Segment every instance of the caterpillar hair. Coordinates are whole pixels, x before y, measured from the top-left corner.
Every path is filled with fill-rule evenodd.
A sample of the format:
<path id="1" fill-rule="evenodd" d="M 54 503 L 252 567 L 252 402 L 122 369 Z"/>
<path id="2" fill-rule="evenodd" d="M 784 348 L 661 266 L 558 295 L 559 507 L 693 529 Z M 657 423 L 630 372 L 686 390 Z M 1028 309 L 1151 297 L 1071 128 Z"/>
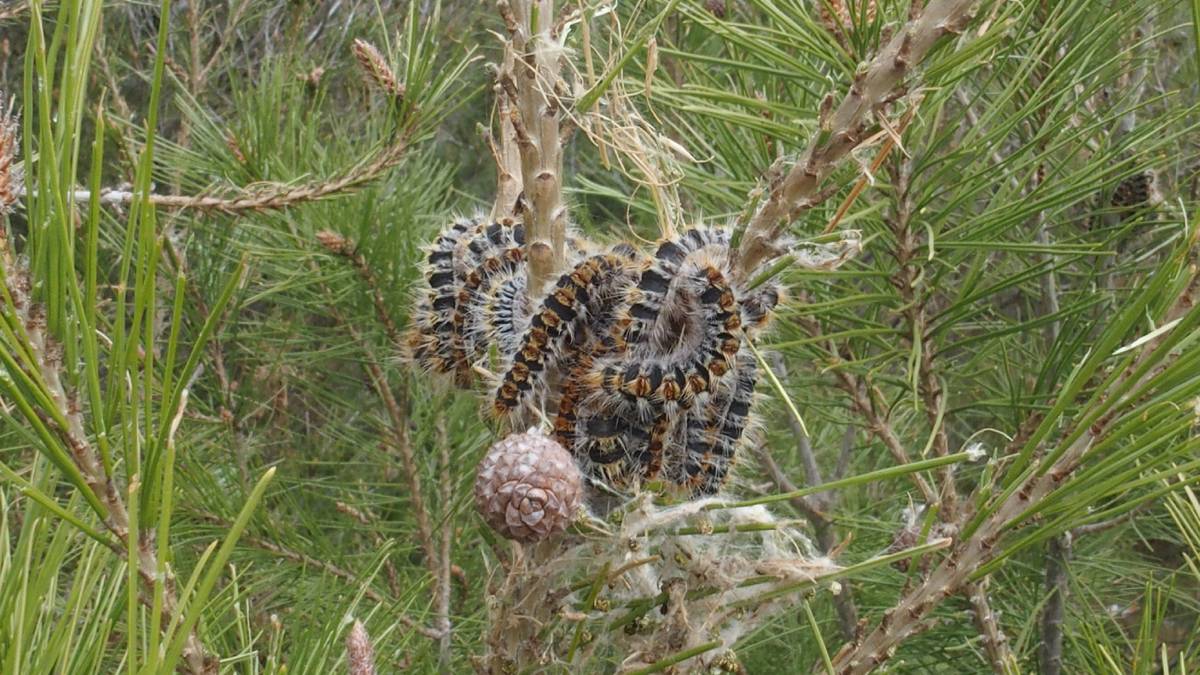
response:
<path id="1" fill-rule="evenodd" d="M 600 314 L 611 301 L 609 287 L 627 275 L 628 259 L 611 253 L 605 253 L 586 258 L 570 272 L 561 276 L 553 288 L 542 301 L 539 310 L 534 314 L 508 369 L 495 395 L 493 410 L 497 416 L 503 416 L 519 410 L 542 385 L 550 359 L 564 353 L 564 345 L 572 342 L 591 316 Z"/>
<path id="2" fill-rule="evenodd" d="M 681 462 L 671 467 L 668 476 L 670 481 L 687 489 L 692 496 L 712 495 L 719 491 L 724 484 L 735 460 L 737 448 L 746 430 L 758 377 L 757 362 L 753 354 L 747 350 L 740 353 L 737 360 L 737 376 L 733 387 L 723 390 L 711 398 L 706 406 L 689 415 L 686 428 L 686 444 Z"/>
<path id="3" fill-rule="evenodd" d="M 524 228 L 520 223 L 514 224 L 493 223 L 480 230 L 478 235 L 467 245 L 473 257 L 478 261 L 466 275 L 458 292 L 452 321 L 454 332 L 463 355 L 462 361 L 469 365 L 482 357 L 491 341 L 493 329 L 486 321 L 484 309 L 496 282 L 523 271 L 524 261 Z"/>
<path id="4" fill-rule="evenodd" d="M 681 312 L 672 318 L 680 333 L 671 351 L 665 353 L 655 350 L 633 350 L 601 360 L 587 376 L 587 385 L 599 400 L 591 401 L 594 405 L 636 409 L 638 419 L 651 419 L 664 412 L 673 415 L 689 408 L 698 400 L 703 401 L 711 386 L 731 370 L 733 361 L 741 346 L 740 318 L 735 297 L 722 272 L 712 265 L 700 260 L 695 269 L 685 274 L 677 289 L 695 309 Z"/>
<path id="5" fill-rule="evenodd" d="M 436 373 L 456 372 L 458 365 L 454 360 L 451 344 L 453 329 L 452 313 L 457 299 L 457 290 L 464 272 L 456 266 L 456 253 L 464 237 L 478 226 L 479 221 L 474 219 L 458 219 L 444 229 L 427 249 L 423 283 L 412 319 L 407 341 L 410 359 Z"/>

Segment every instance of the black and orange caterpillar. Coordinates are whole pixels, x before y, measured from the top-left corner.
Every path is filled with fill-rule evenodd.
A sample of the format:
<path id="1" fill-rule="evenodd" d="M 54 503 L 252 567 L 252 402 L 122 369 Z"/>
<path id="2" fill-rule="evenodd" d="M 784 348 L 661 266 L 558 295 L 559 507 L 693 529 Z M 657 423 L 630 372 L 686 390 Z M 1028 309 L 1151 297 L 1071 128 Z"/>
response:
<path id="1" fill-rule="evenodd" d="M 554 436 L 571 452 L 588 478 L 621 490 L 659 479 L 692 497 L 714 494 L 724 487 L 750 423 L 758 364 L 747 343 L 764 330 L 783 297 L 783 287 L 773 280 L 752 288 L 733 280 L 729 231 L 715 228 L 693 228 L 658 243 L 650 257 L 623 243 L 601 252 L 578 237 L 570 240 L 571 267 L 541 299 L 528 297 L 523 228 L 519 223 L 490 223 L 478 219 L 452 222 L 428 249 L 424 280 L 408 341 L 411 358 L 432 372 L 451 374 L 458 386 L 473 386 L 480 361 L 491 353 L 503 370 L 492 396 L 491 413 L 514 428 L 534 422 L 536 410 L 552 410 Z"/>
<path id="2" fill-rule="evenodd" d="M 571 347 L 587 343 L 589 331 L 594 331 L 610 311 L 612 298 L 623 283 L 630 279 L 630 259 L 620 252 L 609 252 L 588 257 L 560 277 L 532 318 L 495 395 L 494 412 L 501 417 L 522 412 L 522 408 L 541 390 L 551 361 L 571 352 Z"/>
<path id="3" fill-rule="evenodd" d="M 426 250 L 423 288 L 417 300 L 407 337 L 407 348 L 411 359 L 431 371 L 438 373 L 455 373 L 458 384 L 464 384 L 458 376 L 463 366 L 453 349 L 454 333 L 453 317 L 458 298 L 458 292 L 466 273 L 460 260 L 460 246 L 467 234 L 478 227 L 478 220 L 458 219 L 443 231 Z"/>

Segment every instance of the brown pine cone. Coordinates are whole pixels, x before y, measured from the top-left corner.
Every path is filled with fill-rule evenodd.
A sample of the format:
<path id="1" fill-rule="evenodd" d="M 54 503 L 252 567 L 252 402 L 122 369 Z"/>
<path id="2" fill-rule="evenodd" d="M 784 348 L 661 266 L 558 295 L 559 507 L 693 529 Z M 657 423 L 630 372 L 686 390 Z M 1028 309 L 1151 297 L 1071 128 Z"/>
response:
<path id="1" fill-rule="evenodd" d="M 572 457 L 559 443 L 535 429 L 525 433 L 510 435 L 493 444 L 478 467 L 475 488 L 476 508 L 495 531 L 508 538 L 523 542 L 536 542 L 563 531 L 571 522 L 580 504 L 582 489 L 581 475 Z"/>
<path id="2" fill-rule="evenodd" d="M 1111 202 L 1112 206 L 1119 208 L 1124 212 L 1143 207 L 1151 201 L 1151 191 L 1153 187 L 1153 174 L 1148 171 L 1142 171 L 1127 178 L 1120 183 L 1115 190 Z"/>
<path id="3" fill-rule="evenodd" d="M 861 21 L 865 18 L 865 24 L 874 21 L 876 14 L 876 0 L 869 0 L 865 3 L 861 0 L 815 0 L 820 21 L 825 28 L 842 44 L 846 47 L 848 34 L 854 31 L 854 23 L 850 8 L 851 2 L 856 12 L 855 16 Z"/>

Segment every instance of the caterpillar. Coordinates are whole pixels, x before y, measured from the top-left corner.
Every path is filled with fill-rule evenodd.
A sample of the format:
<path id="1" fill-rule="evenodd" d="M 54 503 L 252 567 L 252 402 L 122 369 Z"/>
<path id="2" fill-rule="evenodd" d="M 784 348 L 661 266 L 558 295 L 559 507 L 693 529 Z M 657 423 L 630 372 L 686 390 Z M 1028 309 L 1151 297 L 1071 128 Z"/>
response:
<path id="1" fill-rule="evenodd" d="M 657 248 L 652 261 L 643 271 L 636 286 L 632 288 L 625 304 L 628 308 L 625 323 L 625 341 L 631 345 L 640 345 L 652 337 L 659 325 L 672 283 L 678 275 L 680 268 L 690 255 L 708 246 L 722 246 L 728 244 L 728 235 L 724 230 L 708 229 L 690 229 L 677 238 L 662 241 Z"/>
<path id="2" fill-rule="evenodd" d="M 628 276 L 628 258 L 614 253 L 592 255 L 576 265 L 572 271 L 560 277 L 554 287 L 542 301 L 540 308 L 533 317 L 494 397 L 493 412 L 500 417 L 517 411 L 543 383 L 550 358 L 564 354 L 564 346 L 571 343 L 581 331 L 585 330 L 589 317 L 601 314 L 611 302 L 612 287 Z"/>
<path id="3" fill-rule="evenodd" d="M 583 238 L 568 237 L 569 268 L 542 298 L 528 297 L 524 226 L 519 223 L 490 223 L 478 219 L 455 221 L 428 248 L 424 282 L 407 344 L 414 360 L 434 372 L 453 373 L 459 386 L 470 386 L 479 357 L 493 349 L 503 362 L 503 376 L 493 391 L 491 412 L 511 423 L 523 422 L 530 403 L 554 406 L 553 435 L 573 456 L 588 479 L 622 489 L 660 477 L 692 496 L 714 494 L 724 485 L 746 431 L 758 373 L 756 361 L 746 342 L 765 330 L 784 295 L 784 286 L 771 279 L 750 290 L 733 279 L 729 231 L 697 227 L 660 242 L 649 257 L 624 242 L 603 251 Z"/>
<path id="4" fill-rule="evenodd" d="M 452 312 L 457 300 L 457 288 L 464 273 L 456 265 L 456 254 L 465 235 L 478 226 L 478 219 L 460 219 L 453 222 L 436 237 L 433 244 L 427 248 L 424 278 L 424 291 L 418 301 L 407 340 L 409 355 L 415 362 L 436 373 L 448 373 L 456 371 L 458 367 L 450 345 L 453 332 Z"/>
<path id="5" fill-rule="evenodd" d="M 735 296 L 721 271 L 708 261 L 700 260 L 678 281 L 671 281 L 676 294 L 683 298 L 674 304 L 685 306 L 668 322 L 675 338 L 668 351 L 656 347 L 630 348 L 630 353 L 603 360 L 587 375 L 589 388 L 596 393 L 597 405 L 636 408 L 638 419 L 651 419 L 664 412 L 674 415 L 691 407 L 698 400 L 703 400 L 716 380 L 726 376 L 741 346 L 740 335 L 741 316 L 737 309 Z"/>
<path id="6" fill-rule="evenodd" d="M 674 465 L 668 478 L 671 482 L 686 488 L 692 496 L 714 495 L 723 485 L 733 465 L 737 449 L 747 426 L 758 376 L 756 358 L 747 351 L 739 354 L 736 379 L 733 387 L 713 397 L 705 408 L 689 415 L 686 427 L 684 452 L 680 461 Z"/>
<path id="7" fill-rule="evenodd" d="M 483 309 L 495 283 L 523 271 L 524 259 L 524 227 L 519 223 L 512 225 L 493 223 L 481 229 L 468 245 L 472 258 L 477 261 L 465 276 L 457 294 L 452 324 L 464 361 L 468 364 L 477 360 L 486 350 L 495 328 L 486 322 Z"/>
<path id="8" fill-rule="evenodd" d="M 507 358 L 516 352 L 519 347 L 522 336 L 529 324 L 530 312 L 527 294 L 527 277 L 523 267 L 515 270 L 503 269 L 495 274 L 480 307 L 481 316 L 479 322 L 488 330 L 488 336 L 502 357 Z"/>

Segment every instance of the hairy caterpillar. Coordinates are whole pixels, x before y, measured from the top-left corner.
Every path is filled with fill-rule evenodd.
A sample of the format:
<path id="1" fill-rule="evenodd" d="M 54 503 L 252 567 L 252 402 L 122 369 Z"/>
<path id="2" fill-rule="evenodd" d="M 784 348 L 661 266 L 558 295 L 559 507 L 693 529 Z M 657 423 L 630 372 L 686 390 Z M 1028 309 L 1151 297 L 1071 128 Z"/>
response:
<path id="1" fill-rule="evenodd" d="M 590 319 L 603 314 L 611 302 L 612 289 L 628 277 L 628 258 L 616 253 L 604 253 L 589 257 L 575 266 L 572 271 L 560 277 L 554 287 L 542 301 L 540 308 L 533 316 L 496 393 L 493 408 L 498 417 L 518 411 L 542 385 L 549 363 L 566 352 L 566 347 L 582 336 Z"/>
<path id="2" fill-rule="evenodd" d="M 413 315 L 407 341 L 409 355 L 415 362 L 436 373 L 458 372 L 460 364 L 456 362 L 451 346 L 453 331 L 453 313 L 457 300 L 457 291 L 465 272 L 457 264 L 457 253 L 464 237 L 478 226 L 478 219 L 458 219 L 442 231 L 427 249 L 424 275 L 424 287 Z"/>
<path id="3" fill-rule="evenodd" d="M 453 373 L 460 387 L 472 384 L 477 361 L 492 350 L 503 360 L 503 376 L 493 392 L 492 414 L 511 423 L 527 423 L 528 405 L 554 406 L 553 429 L 557 441 L 570 450 L 586 476 L 621 490 L 660 477 L 692 496 L 714 494 L 724 485 L 746 429 L 758 377 L 757 361 L 745 342 L 764 331 L 785 290 L 773 279 L 750 288 L 733 281 L 729 232 L 713 228 L 694 228 L 659 243 L 649 258 L 623 242 L 601 253 L 584 239 L 568 238 L 568 258 L 572 266 L 541 299 L 528 297 L 522 224 L 487 223 L 477 220 L 456 221 L 443 231 L 428 250 L 424 289 L 415 312 L 408 345 L 415 361 L 436 372 Z"/>
<path id="4" fill-rule="evenodd" d="M 455 335 L 464 360 L 469 365 L 484 354 L 493 337 L 496 327 L 487 323 L 484 309 L 496 282 L 510 278 L 524 270 L 524 227 L 519 223 L 512 225 L 493 223 L 481 229 L 468 246 L 475 264 L 466 275 L 458 292 L 452 322 Z"/>

